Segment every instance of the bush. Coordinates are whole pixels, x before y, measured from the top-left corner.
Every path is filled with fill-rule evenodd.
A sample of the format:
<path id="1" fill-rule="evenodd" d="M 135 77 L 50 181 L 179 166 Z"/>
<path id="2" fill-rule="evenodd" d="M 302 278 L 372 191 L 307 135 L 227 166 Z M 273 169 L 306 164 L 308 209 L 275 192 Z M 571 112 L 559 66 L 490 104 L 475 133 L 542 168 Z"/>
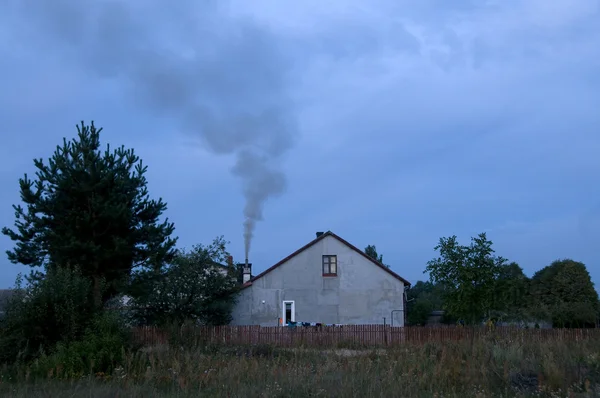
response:
<path id="1" fill-rule="evenodd" d="M 34 375 L 43 376 L 51 375 L 60 379 L 76 378 L 86 375 L 98 373 L 110 373 L 123 364 L 126 352 L 130 343 L 130 334 L 124 326 L 122 319 L 117 314 L 105 313 L 96 317 L 91 323 L 80 340 L 68 342 L 59 342 L 50 355 L 43 355 L 33 364 L 32 368 Z"/>
<path id="2" fill-rule="evenodd" d="M 221 236 L 208 246 L 198 245 L 188 252 L 180 250 L 172 263 L 157 271 L 139 272 L 134 275 L 130 289 L 132 313 L 132 322 L 138 325 L 157 325 L 161 326 L 182 325 L 189 322 L 206 325 L 227 325 L 231 320 L 231 314 L 239 292 L 235 269 L 231 263 L 224 274 L 222 263 L 228 256 L 225 247 L 226 243 Z"/>
<path id="3" fill-rule="evenodd" d="M 8 300 L 5 315 L 0 321 L 0 363 L 13 363 L 17 361 L 29 361 L 44 352 L 51 352 L 58 342 L 66 343 L 80 339 L 95 314 L 91 292 L 91 283 L 76 270 L 58 268 L 47 273 L 43 279 L 33 284 L 23 287 L 21 278 L 17 279 L 14 295 Z"/>

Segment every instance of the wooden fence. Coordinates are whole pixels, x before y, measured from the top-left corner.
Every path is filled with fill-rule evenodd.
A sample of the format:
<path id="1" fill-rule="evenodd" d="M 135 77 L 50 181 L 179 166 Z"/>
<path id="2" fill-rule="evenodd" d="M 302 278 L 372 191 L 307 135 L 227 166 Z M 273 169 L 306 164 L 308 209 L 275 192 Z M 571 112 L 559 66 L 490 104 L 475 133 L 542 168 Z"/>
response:
<path id="1" fill-rule="evenodd" d="M 330 327 L 298 327 L 294 328 L 282 327 L 240 326 L 192 327 L 170 330 L 148 327 L 135 328 L 133 332 L 135 340 L 144 345 L 151 346 L 168 344 L 178 340 L 193 344 L 257 345 L 264 344 L 286 347 L 308 346 L 313 347 L 346 347 L 361 346 L 365 347 L 394 346 L 402 344 L 422 344 L 430 342 L 477 340 L 484 338 L 518 342 L 565 341 L 579 341 L 587 339 L 600 339 L 600 329 L 526 329 L 511 327 L 497 327 L 493 328 L 481 327 L 394 327 L 387 325 L 349 325 Z"/>

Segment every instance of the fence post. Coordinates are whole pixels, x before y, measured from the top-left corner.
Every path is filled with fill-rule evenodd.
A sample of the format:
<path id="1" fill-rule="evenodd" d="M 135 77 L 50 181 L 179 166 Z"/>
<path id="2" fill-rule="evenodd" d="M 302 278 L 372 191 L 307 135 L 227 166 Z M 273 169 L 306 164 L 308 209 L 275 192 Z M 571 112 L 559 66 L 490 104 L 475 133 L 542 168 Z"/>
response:
<path id="1" fill-rule="evenodd" d="M 388 334 L 388 327 L 386 326 L 384 326 L 384 342 L 385 346 L 387 346 L 389 345 Z"/>
<path id="2" fill-rule="evenodd" d="M 384 345 L 387 346 L 387 342 L 386 321 L 386 317 L 383 317 L 383 337 Z"/>

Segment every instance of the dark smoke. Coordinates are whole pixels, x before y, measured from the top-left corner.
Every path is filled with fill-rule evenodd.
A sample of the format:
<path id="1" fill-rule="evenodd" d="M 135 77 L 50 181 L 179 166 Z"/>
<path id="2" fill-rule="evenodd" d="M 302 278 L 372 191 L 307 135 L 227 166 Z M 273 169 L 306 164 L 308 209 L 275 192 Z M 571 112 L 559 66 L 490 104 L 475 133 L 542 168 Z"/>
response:
<path id="1" fill-rule="evenodd" d="M 256 222 L 262 220 L 264 203 L 271 197 L 282 193 L 285 188 L 285 178 L 277 159 L 292 146 L 295 129 L 285 76 L 291 65 L 282 55 L 276 38 L 264 27 L 251 20 L 227 15 L 219 5 L 226 7 L 228 2 L 179 0 L 174 2 L 146 0 L 142 2 L 98 0 L 91 2 L 76 0 L 6 0 L 0 11 L 21 18 L 21 29 L 45 49 L 59 46 L 64 62 L 77 62 L 97 77 L 112 79 L 123 84 L 138 104 L 148 108 L 155 114 L 176 119 L 182 129 L 213 153 L 234 155 L 236 159 L 232 172 L 241 179 L 246 202 L 244 210 L 244 235 L 246 258 L 249 250 Z"/>
<path id="2" fill-rule="evenodd" d="M 248 257 L 256 221 L 262 220 L 262 206 L 269 196 L 282 193 L 285 187 L 285 180 L 284 175 L 280 172 L 269 168 L 268 163 L 268 158 L 259 156 L 255 153 L 248 151 L 243 151 L 238 154 L 237 163 L 232 171 L 243 180 L 244 185 L 243 189 L 246 200 L 244 211 L 245 218 L 244 227 L 245 259 L 249 258 Z"/>

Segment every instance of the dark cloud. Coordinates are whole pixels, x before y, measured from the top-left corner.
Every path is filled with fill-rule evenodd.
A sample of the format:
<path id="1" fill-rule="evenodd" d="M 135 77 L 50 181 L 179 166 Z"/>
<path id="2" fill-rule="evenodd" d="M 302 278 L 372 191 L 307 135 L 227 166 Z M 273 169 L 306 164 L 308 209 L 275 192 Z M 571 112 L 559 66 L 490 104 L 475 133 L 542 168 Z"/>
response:
<path id="1" fill-rule="evenodd" d="M 180 127 L 214 153 L 236 155 L 235 173 L 243 182 L 245 199 L 245 235 L 247 251 L 256 221 L 261 220 L 263 203 L 272 195 L 280 194 L 285 186 L 285 178 L 276 160 L 293 145 L 295 132 L 294 113 L 288 92 L 286 75 L 290 68 L 289 60 L 285 58 L 277 38 L 265 27 L 250 19 L 230 16 L 214 2 L 179 1 L 172 9 L 159 2 L 137 3 L 114 1 L 100 1 L 92 4 L 74 0 L 30 1 L 11 3 L 29 23 L 24 29 L 38 38 L 43 45 L 58 44 L 66 62 L 78 62 L 97 77 L 118 79 L 136 103 L 149 109 L 157 115 L 173 118 Z"/>
<path id="2" fill-rule="evenodd" d="M 229 0 L 206 2 L 124 1 L 5 0 L 0 2 L 0 71 L 6 82 L 0 94 L 0 128 L 23 134 L 5 141 L 3 176 L 13 184 L 33 156 L 45 155 L 79 114 L 96 115 L 108 134 L 123 134 L 117 140 L 137 147 L 152 166 L 152 192 L 166 196 L 184 246 L 209 239 L 215 231 L 236 237 L 240 221 L 227 210 L 242 207 L 251 222 L 261 219 L 266 200 L 286 190 L 288 198 L 268 203 L 268 228 L 253 239 L 252 260 L 258 272 L 289 254 L 314 236 L 314 231 L 332 229 L 360 247 L 375 243 L 396 271 L 411 280 L 422 278 L 423 265 L 434 255 L 432 248 L 439 237 L 456 233 L 462 240 L 488 229 L 500 254 L 522 264 L 529 274 L 561 255 L 586 262 L 598 282 L 597 213 L 598 133 L 600 35 L 597 0 L 513 1 L 461 1 L 351 0 L 288 2 Z M 231 173 L 240 180 L 246 200 L 245 206 L 221 171 L 231 157 L 237 158 Z M 186 145 L 176 144 L 170 125 L 187 132 Z M 190 148 L 190 142 L 226 156 L 220 160 Z M 288 185 L 279 167 L 279 157 L 287 152 Z M 5 224 L 12 216 L 7 195 L 3 201 Z M 294 138 L 296 113 L 302 129 L 302 141 Z M 519 228 L 502 229 L 511 219 Z M 242 251 L 233 237 L 232 252 Z"/>

